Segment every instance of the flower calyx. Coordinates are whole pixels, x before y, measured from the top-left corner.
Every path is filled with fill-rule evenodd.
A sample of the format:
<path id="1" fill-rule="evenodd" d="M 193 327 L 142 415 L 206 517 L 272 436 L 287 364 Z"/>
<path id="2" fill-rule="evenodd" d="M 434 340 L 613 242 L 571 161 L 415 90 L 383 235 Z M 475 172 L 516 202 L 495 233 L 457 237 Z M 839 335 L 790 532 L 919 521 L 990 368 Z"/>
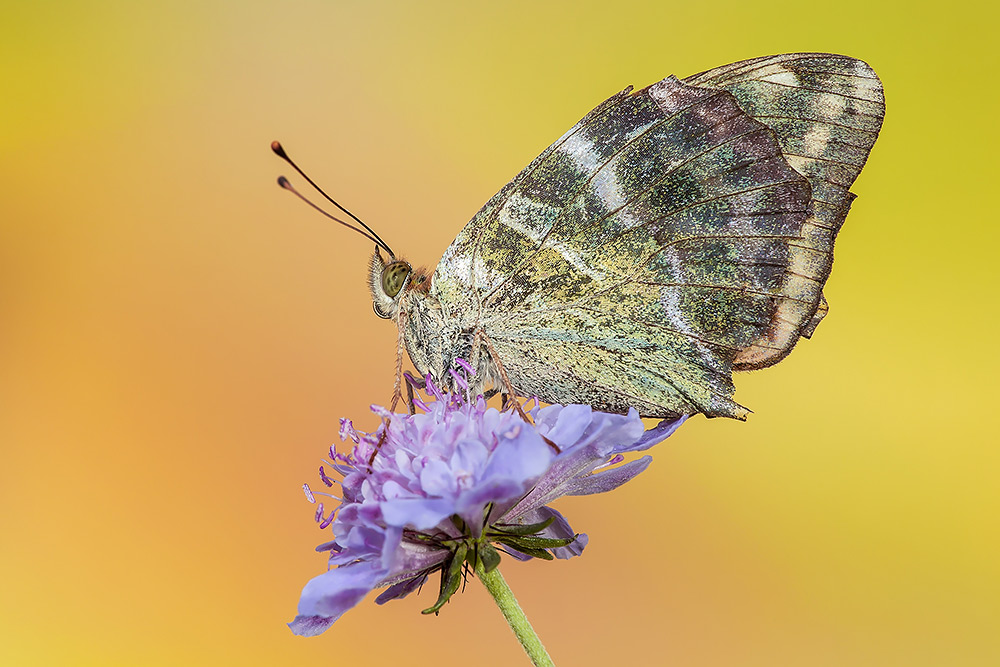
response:
<path id="1" fill-rule="evenodd" d="M 463 536 L 457 538 L 435 539 L 436 545 L 450 550 L 450 555 L 441 565 L 441 581 L 439 597 L 434 605 L 422 611 L 423 614 L 437 614 L 443 606 L 461 586 L 470 571 L 475 572 L 480 566 L 485 573 L 492 572 L 500 563 L 501 557 L 495 542 L 502 551 L 513 550 L 530 557 L 551 560 L 555 559 L 549 549 L 567 546 L 575 541 L 579 534 L 571 538 L 546 538 L 538 535 L 555 521 L 554 517 L 532 524 L 508 524 L 498 523 L 488 526 L 478 538 L 468 534 L 466 522 L 456 515 L 451 518 L 453 523 Z"/>

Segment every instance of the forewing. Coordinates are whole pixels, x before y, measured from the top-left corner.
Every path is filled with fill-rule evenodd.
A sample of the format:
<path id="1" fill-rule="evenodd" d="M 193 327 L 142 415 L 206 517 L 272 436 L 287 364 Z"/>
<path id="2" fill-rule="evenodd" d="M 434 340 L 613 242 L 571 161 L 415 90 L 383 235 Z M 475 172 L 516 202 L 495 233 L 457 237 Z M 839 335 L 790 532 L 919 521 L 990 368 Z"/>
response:
<path id="1" fill-rule="evenodd" d="M 800 336 L 810 336 L 827 310 L 821 291 L 832 267 L 834 241 L 855 196 L 848 190 L 863 167 L 880 130 L 884 114 L 883 86 L 871 68 L 863 61 L 833 54 L 799 53 L 758 58 L 723 66 L 685 79 L 690 84 L 730 91 L 745 111 L 775 131 L 789 164 L 810 180 L 812 197 L 800 240 L 790 244 L 791 259 L 772 322 L 763 336 L 734 360 L 735 369 L 761 368 L 775 363 L 787 354 Z"/>
<path id="2" fill-rule="evenodd" d="M 523 257 L 538 247 L 538 243 L 558 215 L 558 206 L 535 206 L 528 193 L 538 189 L 540 183 L 552 183 L 552 187 L 560 187 L 558 179 L 561 175 L 572 180 L 560 185 L 568 191 L 579 189 L 581 175 L 574 172 L 560 174 L 560 166 L 565 160 L 564 144 L 598 119 L 618 112 L 633 88 L 629 87 L 598 106 L 544 151 L 488 201 L 458 235 L 446 250 L 435 271 L 432 287 L 453 319 L 464 320 L 471 317 L 478 322 L 482 296 L 504 280 L 508 261 Z"/>
<path id="3" fill-rule="evenodd" d="M 648 417 L 695 413 L 743 417 L 746 411 L 732 401 L 731 364 L 734 357 L 763 334 L 771 319 L 789 258 L 788 244 L 800 236 L 809 198 L 809 183 L 786 163 L 772 131 L 746 114 L 727 91 L 690 86 L 670 77 L 633 95 L 628 89 L 598 107 L 534 161 L 479 212 L 443 256 L 432 285 L 449 317 L 468 330 L 480 328 L 490 336 L 516 390 L 549 401 L 576 401 L 619 412 L 633 405 Z"/>

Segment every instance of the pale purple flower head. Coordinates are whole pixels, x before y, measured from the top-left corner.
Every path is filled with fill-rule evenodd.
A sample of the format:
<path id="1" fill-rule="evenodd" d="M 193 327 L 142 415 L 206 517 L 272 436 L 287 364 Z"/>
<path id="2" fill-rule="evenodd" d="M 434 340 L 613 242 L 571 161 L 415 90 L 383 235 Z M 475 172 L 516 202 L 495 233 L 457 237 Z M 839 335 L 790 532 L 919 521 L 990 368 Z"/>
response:
<path id="1" fill-rule="evenodd" d="M 388 587 L 376 600 L 379 604 L 411 593 L 435 571 L 442 571 L 442 595 L 430 610 L 436 612 L 455 590 L 464 561 L 476 558 L 489 570 L 500 560 L 496 548 L 518 558 L 568 558 L 582 553 L 588 536 L 575 534 L 561 514 L 547 505 L 560 496 L 598 493 L 614 489 L 642 472 L 652 460 L 648 455 L 623 464 L 626 452 L 645 450 L 669 436 L 685 419 L 662 422 L 647 432 L 635 409 L 627 415 L 600 413 L 585 405 L 551 406 L 530 410 L 535 425 L 526 422 L 515 412 L 488 408 L 482 397 L 467 402 L 457 393 L 443 394 L 428 381 L 428 392 L 437 399 L 428 405 L 415 401 L 423 411 L 413 415 L 392 414 L 373 406 L 375 413 L 389 418 L 387 433 L 379 447 L 385 424 L 372 434 L 356 432 L 349 420 L 341 420 L 341 438 L 353 440 L 354 446 L 346 455 L 331 450 L 333 472 L 343 479 L 331 479 L 321 466 L 321 478 L 327 486 L 341 484 L 340 504 L 326 515 L 322 502 L 315 516 L 323 529 L 329 527 L 336 538 L 316 548 L 330 553 L 329 570 L 305 584 L 296 617 L 289 625 L 297 635 L 318 635 L 376 587 Z"/>

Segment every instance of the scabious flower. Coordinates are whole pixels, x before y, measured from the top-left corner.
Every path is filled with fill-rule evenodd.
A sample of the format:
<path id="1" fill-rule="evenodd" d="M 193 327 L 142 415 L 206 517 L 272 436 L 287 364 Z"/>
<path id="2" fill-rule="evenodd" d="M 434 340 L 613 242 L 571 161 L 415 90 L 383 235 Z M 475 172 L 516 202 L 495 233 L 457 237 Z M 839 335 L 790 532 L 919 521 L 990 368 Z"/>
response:
<path id="1" fill-rule="evenodd" d="M 442 572 L 439 600 L 424 613 L 436 612 L 458 588 L 465 565 L 490 571 L 500 562 L 499 549 L 521 560 L 567 558 L 581 554 L 588 536 L 575 533 L 562 515 L 547 505 L 560 496 L 592 494 L 612 490 L 641 473 L 652 461 L 648 455 L 623 464 L 625 453 L 645 450 L 669 436 L 684 420 L 664 421 L 647 432 L 635 409 L 627 415 L 600 413 L 584 405 L 536 407 L 530 411 L 535 424 L 526 423 L 516 412 L 488 408 L 482 397 L 466 400 L 458 392 L 444 394 L 427 379 L 427 392 L 437 400 L 428 404 L 415 400 L 422 412 L 412 415 L 391 414 L 373 405 L 373 412 L 387 419 L 374 433 L 357 432 L 349 420 L 341 420 L 341 438 L 355 443 L 349 453 L 339 454 L 331 447 L 331 468 L 341 480 L 332 479 L 321 466 L 320 477 L 327 487 L 340 483 L 339 504 L 327 515 L 321 502 L 315 516 L 323 529 L 329 527 L 336 538 L 316 548 L 330 553 L 328 571 L 305 584 L 296 617 L 289 625 L 296 634 L 308 636 L 320 634 L 376 587 L 387 587 L 375 601 L 380 604 L 403 597 L 420 587 L 431 573 Z M 313 493 L 305 486 L 307 498 L 314 500 Z"/>

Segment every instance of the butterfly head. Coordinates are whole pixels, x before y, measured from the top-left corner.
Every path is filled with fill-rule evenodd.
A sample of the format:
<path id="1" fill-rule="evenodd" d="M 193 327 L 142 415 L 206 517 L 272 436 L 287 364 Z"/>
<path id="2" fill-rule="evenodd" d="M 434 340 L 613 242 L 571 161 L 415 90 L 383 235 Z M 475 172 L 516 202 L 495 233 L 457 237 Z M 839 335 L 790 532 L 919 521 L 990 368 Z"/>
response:
<path id="1" fill-rule="evenodd" d="M 393 319 L 398 312 L 402 296 L 411 283 L 426 294 L 430 282 L 425 271 L 414 272 L 410 264 L 402 260 L 397 260 L 391 249 L 370 227 L 324 192 L 288 155 L 279 142 L 275 141 L 271 145 L 272 151 L 288 163 L 327 200 L 354 220 L 360 227 L 340 219 L 323 210 L 298 192 L 283 175 L 278 178 L 278 185 L 294 194 L 326 217 L 353 230 L 375 243 L 375 252 L 370 264 L 369 282 L 375 314 L 384 319 Z M 388 259 L 383 259 L 380 248 L 385 249 L 388 254 Z"/>
<path id="2" fill-rule="evenodd" d="M 369 267 L 369 285 L 373 301 L 373 309 L 377 316 L 383 319 L 394 319 L 399 309 L 402 296 L 409 291 L 426 291 L 430 283 L 429 276 L 422 270 L 414 270 L 409 263 L 392 255 L 385 259 L 376 245 Z"/>
<path id="3" fill-rule="evenodd" d="M 403 260 L 397 260 L 392 254 L 387 258 L 383 257 L 377 245 L 369 265 L 369 285 L 373 301 L 373 309 L 376 315 L 383 319 L 393 319 L 397 313 L 400 296 L 409 282 L 413 272 L 412 268 L 409 263 Z"/>

